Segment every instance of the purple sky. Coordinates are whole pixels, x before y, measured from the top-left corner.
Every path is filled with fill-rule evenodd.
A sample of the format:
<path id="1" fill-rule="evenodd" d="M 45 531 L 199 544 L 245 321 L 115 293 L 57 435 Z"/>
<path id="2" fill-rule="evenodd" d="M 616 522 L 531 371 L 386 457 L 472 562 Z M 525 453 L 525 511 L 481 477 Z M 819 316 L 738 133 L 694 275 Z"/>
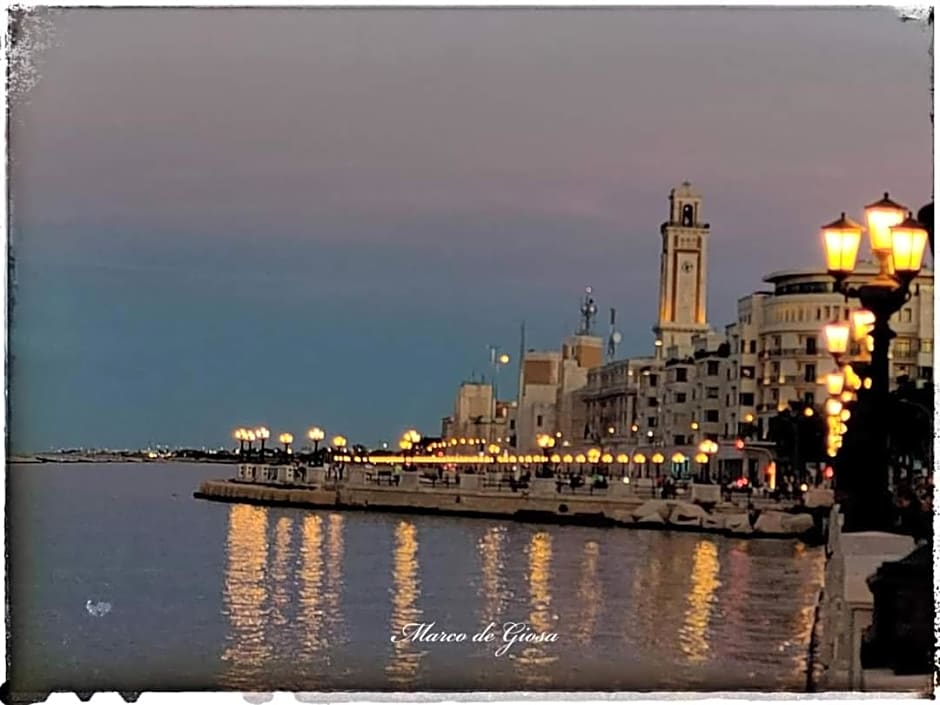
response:
<path id="1" fill-rule="evenodd" d="M 519 321 L 527 320 L 530 346 L 553 347 L 576 325 L 579 292 L 590 282 L 603 309 L 617 307 L 625 356 L 649 350 L 656 306 L 659 236 L 669 188 L 688 178 L 704 194 L 704 218 L 712 224 L 709 317 L 717 328 L 734 318 L 734 300 L 758 287 L 768 271 L 821 264 L 817 227 L 845 210 L 855 215 L 884 191 L 916 209 L 931 198 L 928 32 L 885 9 L 635 9 L 581 10 L 84 10 L 55 13 L 53 46 L 34 57 L 40 80 L 13 104 L 11 134 L 13 242 L 18 262 L 13 337 L 13 437 L 15 446 L 219 443 L 235 424 L 262 423 L 299 432 L 314 422 L 368 442 L 394 438 L 408 425 L 435 433 L 461 379 L 486 368 L 488 343 L 517 351 Z"/>

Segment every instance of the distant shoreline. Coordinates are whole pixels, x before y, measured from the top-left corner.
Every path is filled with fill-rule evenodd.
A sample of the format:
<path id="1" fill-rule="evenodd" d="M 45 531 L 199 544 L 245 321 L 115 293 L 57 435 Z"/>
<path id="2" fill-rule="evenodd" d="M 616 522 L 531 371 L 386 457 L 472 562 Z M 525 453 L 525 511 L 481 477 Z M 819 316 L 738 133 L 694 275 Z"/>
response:
<path id="1" fill-rule="evenodd" d="M 13 455 L 7 459 L 7 465 L 22 464 L 75 464 L 82 463 L 86 464 L 95 463 L 193 463 L 216 464 L 231 464 L 238 461 L 226 458 L 221 459 L 176 457 L 165 457 L 151 458 L 136 456 L 127 456 L 111 454 L 87 455 L 68 453 L 59 454 L 53 453 L 35 453 L 37 454 Z"/>

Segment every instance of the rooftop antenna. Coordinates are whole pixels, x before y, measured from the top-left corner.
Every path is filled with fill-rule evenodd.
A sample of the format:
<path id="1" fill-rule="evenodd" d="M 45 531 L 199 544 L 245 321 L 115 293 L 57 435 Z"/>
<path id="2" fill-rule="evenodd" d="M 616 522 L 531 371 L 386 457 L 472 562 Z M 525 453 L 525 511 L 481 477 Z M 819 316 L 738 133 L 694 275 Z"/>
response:
<path id="1" fill-rule="evenodd" d="M 622 336 L 620 332 L 615 329 L 615 315 L 616 313 L 614 308 L 610 308 L 610 325 L 607 349 L 607 361 L 609 362 L 614 359 L 617 345 L 621 342 Z"/>
<path id="2" fill-rule="evenodd" d="M 597 305 L 593 296 L 593 290 L 591 286 L 585 287 L 585 294 L 580 308 L 581 316 L 581 325 L 577 335 L 592 335 L 593 325 L 598 309 Z"/>

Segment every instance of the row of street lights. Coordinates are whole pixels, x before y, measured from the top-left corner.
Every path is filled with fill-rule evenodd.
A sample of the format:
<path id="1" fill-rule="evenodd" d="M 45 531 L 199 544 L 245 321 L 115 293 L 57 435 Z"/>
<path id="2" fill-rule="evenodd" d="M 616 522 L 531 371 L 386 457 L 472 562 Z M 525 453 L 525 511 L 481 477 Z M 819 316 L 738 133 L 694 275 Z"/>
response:
<path id="1" fill-rule="evenodd" d="M 895 202 L 885 193 L 883 199 L 864 207 L 871 251 L 879 266 L 877 275 L 858 286 L 851 286 L 847 281 L 855 271 L 863 227 L 845 215 L 821 228 L 828 271 L 835 281 L 834 290 L 847 300 L 858 299 L 864 312 L 853 317 L 855 339 L 861 338 L 863 355 L 870 358 L 866 379 L 861 380 L 850 365 L 840 365 L 851 332 L 846 325 L 826 327 L 827 346 L 840 368 L 826 378 L 827 390 L 832 395 L 826 404 L 829 429 L 829 455 L 839 457 L 836 479 L 844 510 L 846 530 L 881 529 L 890 524 L 892 501 L 889 485 L 888 423 L 890 382 L 889 349 L 894 334 L 889 321 L 911 298 L 910 285 L 921 269 L 929 233 L 907 208 Z M 841 458 L 841 438 L 851 413 L 844 407 L 847 391 L 858 395 L 857 410 L 864 433 L 859 434 L 862 447 L 855 458 Z M 850 461 L 858 464 L 847 468 Z"/>
<path id="2" fill-rule="evenodd" d="M 246 452 L 250 455 L 253 450 L 253 445 L 256 441 L 260 442 L 259 456 L 263 462 L 265 455 L 265 443 L 271 434 L 268 428 L 263 426 L 255 428 L 240 427 L 234 430 L 233 435 L 234 439 L 239 442 L 239 455 L 244 456 Z M 325 432 L 320 427 L 311 427 L 307 433 L 308 439 L 314 443 L 314 453 L 319 453 L 319 444 L 325 437 Z M 291 446 L 294 440 L 293 434 L 285 432 L 278 435 L 278 442 L 284 446 L 284 454 L 292 454 Z M 331 441 L 332 447 L 341 450 L 345 448 L 347 444 L 346 437 L 337 434 Z"/>

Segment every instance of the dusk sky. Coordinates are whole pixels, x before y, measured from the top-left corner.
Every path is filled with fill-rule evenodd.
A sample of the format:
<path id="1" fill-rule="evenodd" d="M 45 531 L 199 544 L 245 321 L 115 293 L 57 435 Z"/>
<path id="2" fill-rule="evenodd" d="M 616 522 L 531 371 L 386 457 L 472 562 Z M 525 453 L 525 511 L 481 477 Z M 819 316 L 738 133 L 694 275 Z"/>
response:
<path id="1" fill-rule="evenodd" d="M 15 452 L 72 446 L 229 445 L 232 427 L 252 423 L 300 435 L 313 423 L 358 442 L 394 441 L 408 426 L 436 436 L 462 379 L 488 371 L 487 345 L 500 345 L 515 358 L 500 387 L 514 393 L 520 321 L 527 322 L 527 347 L 554 348 L 576 327 L 582 288 L 594 285 L 605 331 L 607 308 L 617 308 L 622 358 L 652 350 L 660 238 L 670 188 L 689 179 L 702 194 L 704 219 L 711 224 L 709 320 L 719 330 L 734 319 L 736 299 L 762 287 L 762 275 L 775 270 L 823 265 L 818 228 L 844 210 L 854 217 L 885 191 L 916 210 L 932 198 L 928 31 L 887 9 L 632 9 L 579 10 L 134 10 L 93 9 L 55 12 L 49 48 L 34 53 L 37 85 L 11 98 L 11 203 L 15 298 L 12 325 L 12 440 Z"/>

